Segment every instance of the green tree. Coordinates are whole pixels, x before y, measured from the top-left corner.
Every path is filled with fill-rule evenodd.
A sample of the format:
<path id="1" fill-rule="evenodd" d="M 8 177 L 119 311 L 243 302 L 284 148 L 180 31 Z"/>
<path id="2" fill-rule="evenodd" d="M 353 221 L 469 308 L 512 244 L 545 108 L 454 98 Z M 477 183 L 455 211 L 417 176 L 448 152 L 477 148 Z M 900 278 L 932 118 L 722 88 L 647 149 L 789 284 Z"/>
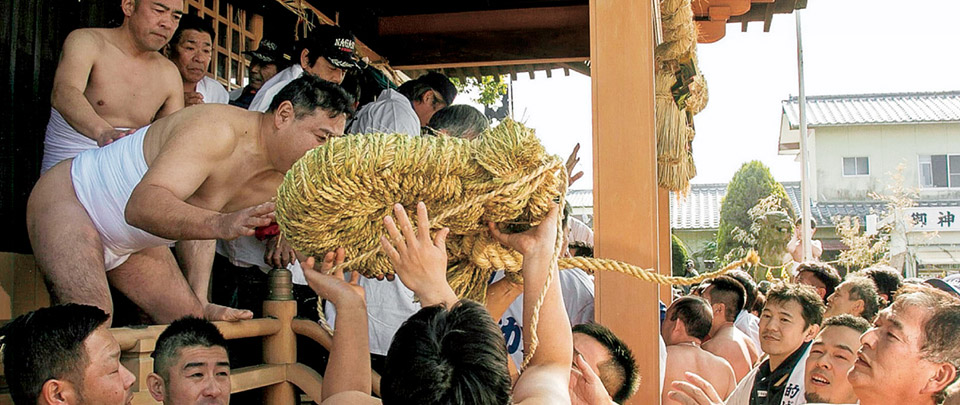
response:
<path id="1" fill-rule="evenodd" d="M 733 177 L 727 187 L 726 195 L 721 203 L 721 208 L 719 228 L 717 236 L 717 256 L 720 260 L 729 261 L 725 256 L 731 251 L 737 248 L 747 249 L 750 247 L 735 238 L 735 229 L 750 230 L 753 221 L 747 212 L 752 208 L 762 199 L 771 195 L 779 197 L 783 211 L 789 214 L 790 218 L 796 218 L 792 205 L 782 185 L 774 179 L 768 167 L 759 161 L 754 160 L 743 164 Z"/>
<path id="2" fill-rule="evenodd" d="M 672 256 L 672 274 L 675 276 L 682 276 L 685 274 L 686 262 L 690 259 L 689 250 L 682 240 L 675 235 L 671 234 Z"/>
<path id="3" fill-rule="evenodd" d="M 460 93 L 473 89 L 478 89 L 478 97 L 472 100 L 487 107 L 493 107 L 501 98 L 507 91 L 506 77 L 495 78 L 494 76 L 484 76 L 479 79 L 475 77 L 468 77 L 463 80 L 452 76 L 450 79 Z"/>

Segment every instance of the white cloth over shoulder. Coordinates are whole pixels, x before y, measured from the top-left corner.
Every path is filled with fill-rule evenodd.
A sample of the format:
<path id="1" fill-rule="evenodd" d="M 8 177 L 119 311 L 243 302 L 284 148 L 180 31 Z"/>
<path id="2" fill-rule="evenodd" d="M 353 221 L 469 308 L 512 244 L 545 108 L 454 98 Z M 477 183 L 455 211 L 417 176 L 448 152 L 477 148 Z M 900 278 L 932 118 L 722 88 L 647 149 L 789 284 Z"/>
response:
<path id="1" fill-rule="evenodd" d="M 266 112 L 268 109 L 275 95 L 284 87 L 292 81 L 300 77 L 304 71 L 302 67 L 298 64 L 294 64 L 278 73 L 263 84 L 252 100 L 248 110 L 253 111 Z"/>
<path id="2" fill-rule="evenodd" d="M 347 129 L 347 133 L 353 134 L 358 133 L 401 133 L 413 136 L 419 136 L 421 132 L 421 123 L 409 100 L 405 96 L 393 89 L 386 89 L 381 92 L 376 101 L 363 106 L 357 114 L 356 118 Z"/>
<path id="3" fill-rule="evenodd" d="M 367 303 L 368 329 L 370 353 L 381 355 L 386 355 L 395 334 L 402 324 L 411 316 L 421 309 L 419 302 L 414 302 L 414 292 L 402 284 L 401 279 L 397 275 L 394 281 L 372 279 L 361 277 L 358 284 L 364 288 Z M 324 313 L 330 325 L 335 327 L 336 311 L 333 305 L 327 301 L 324 309 Z"/>
<path id="4" fill-rule="evenodd" d="M 794 367 L 788 380 L 784 395 L 780 403 L 782 405 L 801 405 L 806 403 L 805 394 L 805 372 L 806 362 L 812 345 L 807 345 L 803 354 Z M 749 405 L 755 382 L 760 366 L 756 366 L 738 383 L 735 389 L 725 401 L 725 405 Z M 792 392 L 794 396 L 788 396 L 785 392 Z"/>
<path id="5" fill-rule="evenodd" d="M 49 121 L 46 129 L 44 141 L 44 150 L 41 168 L 41 175 L 60 162 L 73 157 L 84 151 L 98 148 L 97 142 L 75 130 L 56 109 L 51 107 L 51 112 Z"/>
<path id="6" fill-rule="evenodd" d="M 594 321 L 594 278 L 579 268 L 558 271 L 564 306 L 572 326 Z M 518 368 L 523 362 L 523 294 L 521 294 L 507 309 L 498 323 L 505 338 L 508 353 Z M 498 271 L 494 278 L 494 282 L 503 277 L 503 271 Z"/>
<path id="7" fill-rule="evenodd" d="M 71 177 L 77 198 L 88 214 L 98 232 L 103 245 L 104 265 L 106 270 L 112 270 L 125 262 L 130 255 L 146 248 L 168 245 L 174 241 L 161 238 L 126 223 L 124 214 L 128 201 L 133 190 L 140 182 L 148 169 L 143 153 L 143 140 L 149 128 L 147 126 L 102 148 L 90 150 L 77 155 L 71 163 Z"/>
<path id="8" fill-rule="evenodd" d="M 266 241 L 262 241 L 253 236 L 243 236 L 229 241 L 221 240 L 217 240 L 216 249 L 217 253 L 227 258 L 229 262 L 235 266 L 242 267 L 252 267 L 256 266 L 266 273 L 273 267 L 268 265 L 264 262 L 264 257 L 266 250 Z M 292 283 L 298 285 L 307 285 L 303 270 L 299 263 L 296 259 L 286 267 L 292 274 Z"/>
<path id="9" fill-rule="evenodd" d="M 208 76 L 204 76 L 196 85 L 196 91 L 202 95 L 203 95 L 203 102 L 206 104 L 216 103 L 221 104 L 227 104 L 229 101 L 229 94 L 223 86 L 216 80 Z"/>
<path id="10" fill-rule="evenodd" d="M 741 310 L 735 319 L 734 326 L 749 337 L 754 344 L 757 350 L 761 352 L 759 332 L 759 318 L 746 310 Z"/>

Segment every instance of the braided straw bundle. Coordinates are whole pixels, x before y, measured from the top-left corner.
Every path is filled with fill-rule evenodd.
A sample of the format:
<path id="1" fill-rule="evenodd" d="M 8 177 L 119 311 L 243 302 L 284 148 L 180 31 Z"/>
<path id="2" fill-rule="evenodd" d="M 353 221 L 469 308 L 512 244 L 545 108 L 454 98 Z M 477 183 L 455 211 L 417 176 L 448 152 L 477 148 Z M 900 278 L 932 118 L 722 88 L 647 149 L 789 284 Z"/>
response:
<path id="1" fill-rule="evenodd" d="M 331 139 L 328 143 L 309 152 L 291 167 L 278 191 L 276 217 L 282 233 L 301 254 L 318 257 L 339 247 L 344 247 L 350 259 L 339 266 L 370 277 L 394 272 L 388 260 L 380 251 L 379 238 L 384 234 L 382 218 L 391 214 L 392 205 L 397 201 L 412 212 L 417 201 L 424 201 L 432 214 L 430 229 L 450 228 L 447 245 L 449 263 L 448 280 L 458 296 L 483 301 L 490 272 L 502 269 L 510 273 L 520 272 L 522 256 L 492 239 L 484 224 L 488 221 L 527 224 L 537 224 L 545 217 L 552 201 L 565 194 L 567 178 L 559 157 L 547 155 L 531 130 L 511 120 L 506 120 L 494 129 L 473 140 L 444 137 L 415 137 L 381 134 L 355 135 Z M 714 277 L 744 263 L 752 263 L 758 260 L 755 252 L 719 271 L 688 279 L 660 275 L 655 271 L 612 260 L 576 257 L 554 260 L 561 269 L 576 267 L 591 271 L 610 270 L 660 284 L 693 284 Z M 523 365 L 531 358 L 538 344 L 536 333 L 540 307 L 547 290 L 544 286 L 531 321 L 531 343 Z M 559 254 L 562 237 L 558 232 L 554 256 Z"/>
<path id="2" fill-rule="evenodd" d="M 684 59 L 694 52 L 697 38 L 696 26 L 693 20 L 693 13 L 690 0 L 660 0 L 661 24 L 663 32 L 663 42 L 656 47 L 655 57 L 657 62 Z"/>
<path id="3" fill-rule="evenodd" d="M 655 89 L 655 119 L 657 138 L 657 150 L 658 182 L 660 186 L 670 190 L 684 191 L 689 188 L 689 180 L 695 176 L 696 172 L 691 151 L 689 146 L 694 136 L 694 130 L 688 125 L 687 116 L 679 108 L 675 101 L 670 88 L 676 83 L 676 76 L 665 68 L 656 72 Z"/>
<path id="4" fill-rule="evenodd" d="M 520 255 L 492 239 L 485 225 L 486 221 L 535 224 L 546 215 L 551 201 L 559 199 L 565 192 L 566 181 L 562 160 L 547 154 L 531 130 L 514 121 L 506 120 L 491 131 L 473 140 L 444 137 L 417 137 L 377 134 L 336 138 L 309 152 L 292 167 L 278 191 L 276 214 L 283 235 L 301 253 L 317 257 L 342 246 L 350 259 L 345 270 L 356 270 L 369 277 L 393 273 L 388 259 L 379 249 L 379 237 L 385 233 L 381 218 L 391 214 L 393 203 L 400 203 L 412 213 L 417 202 L 424 201 L 432 214 L 431 229 L 450 228 L 447 244 L 450 266 L 449 281 L 459 296 L 482 300 L 489 274 L 496 270 L 520 271 Z"/>

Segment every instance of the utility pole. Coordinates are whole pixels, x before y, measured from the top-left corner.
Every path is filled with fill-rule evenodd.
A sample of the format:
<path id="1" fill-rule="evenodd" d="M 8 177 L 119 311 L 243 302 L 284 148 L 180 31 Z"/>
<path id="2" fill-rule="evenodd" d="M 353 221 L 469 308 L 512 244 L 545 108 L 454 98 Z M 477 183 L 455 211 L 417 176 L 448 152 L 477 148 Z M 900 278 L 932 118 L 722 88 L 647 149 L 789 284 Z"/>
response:
<path id="1" fill-rule="evenodd" d="M 805 111 L 806 103 L 804 81 L 803 58 L 800 10 L 795 10 L 797 37 L 797 58 L 798 64 L 799 98 L 800 140 L 801 182 L 801 223 L 802 229 L 801 238 L 803 250 L 803 260 L 806 261 L 812 260 L 811 242 L 810 238 L 812 232 L 810 228 L 811 212 L 809 182 L 809 168 L 807 144 L 808 131 Z"/>

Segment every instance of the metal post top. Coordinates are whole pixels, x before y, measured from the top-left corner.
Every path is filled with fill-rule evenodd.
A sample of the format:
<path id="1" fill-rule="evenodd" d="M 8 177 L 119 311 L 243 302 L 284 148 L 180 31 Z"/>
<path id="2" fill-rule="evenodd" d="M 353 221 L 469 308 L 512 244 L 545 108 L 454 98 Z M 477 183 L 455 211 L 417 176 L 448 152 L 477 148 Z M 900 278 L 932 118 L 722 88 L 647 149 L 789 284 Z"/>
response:
<path id="1" fill-rule="evenodd" d="M 278 301 L 293 300 L 292 279 L 292 274 L 289 270 L 281 268 L 274 268 L 268 273 L 269 283 L 269 290 L 268 299 L 271 300 Z"/>

